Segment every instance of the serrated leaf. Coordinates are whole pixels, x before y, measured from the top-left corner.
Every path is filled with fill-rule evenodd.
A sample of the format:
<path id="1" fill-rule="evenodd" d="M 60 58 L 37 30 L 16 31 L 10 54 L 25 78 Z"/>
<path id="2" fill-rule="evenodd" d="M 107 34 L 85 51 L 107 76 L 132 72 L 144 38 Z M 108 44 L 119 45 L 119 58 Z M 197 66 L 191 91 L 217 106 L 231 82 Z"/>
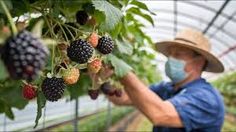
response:
<path id="1" fill-rule="evenodd" d="M 44 20 L 42 19 L 38 21 L 35 25 L 31 31 L 36 37 L 40 38 L 42 35 L 42 31 L 44 23 Z"/>
<path id="2" fill-rule="evenodd" d="M 125 75 L 132 70 L 132 67 L 122 60 L 118 58 L 114 55 L 113 54 L 110 54 L 107 56 L 108 62 L 109 60 L 114 68 L 116 77 L 117 76 L 120 77 L 126 76 Z"/>
<path id="3" fill-rule="evenodd" d="M 113 39 L 116 39 L 120 33 L 121 30 L 123 26 L 123 23 L 119 22 L 115 27 L 110 33 L 110 34 Z"/>
<path id="4" fill-rule="evenodd" d="M 133 51 L 133 49 L 132 45 L 127 42 L 116 40 L 117 47 L 120 53 L 130 55 L 132 55 Z"/>
<path id="5" fill-rule="evenodd" d="M 37 115 L 35 120 L 35 124 L 34 128 L 36 128 L 38 124 L 38 122 L 42 115 L 42 108 L 44 108 L 46 103 L 46 99 L 42 92 L 40 91 L 38 91 L 37 94 Z"/>
<path id="6" fill-rule="evenodd" d="M 7 105 L 5 101 L 0 99 L 0 107 L 1 105 L 0 109 L 0 113 L 5 113 L 8 118 L 12 120 L 14 119 L 14 115 L 10 107 Z"/>
<path id="7" fill-rule="evenodd" d="M 132 7 L 126 11 L 140 16 L 145 19 L 153 25 L 151 26 L 154 26 L 154 22 L 151 16 L 146 14 L 142 13 L 139 8 L 133 7 Z"/>
<path id="8" fill-rule="evenodd" d="M 0 99 L 4 100 L 7 105 L 11 107 L 14 107 L 18 109 L 22 109 L 27 105 L 28 101 L 23 98 L 22 94 L 21 83 L 20 81 L 6 80 L 5 79 L 5 83 L 0 87 Z"/>
<path id="9" fill-rule="evenodd" d="M 109 31 L 115 28 L 116 25 L 118 24 L 122 17 L 123 16 L 121 11 L 108 2 L 104 0 L 93 0 L 92 2 L 96 10 L 102 11 L 105 15 L 106 16 L 105 21 L 105 22 L 100 25 L 102 30 L 107 31 Z"/>
<path id="10" fill-rule="evenodd" d="M 8 118 L 12 120 L 14 120 L 14 115 L 12 111 L 11 107 L 7 106 L 5 108 L 5 112 Z"/>
<path id="11" fill-rule="evenodd" d="M 157 15 L 156 14 L 150 11 L 146 5 L 146 4 L 143 3 L 139 1 L 135 0 L 133 0 L 130 4 L 136 5 L 138 7 L 149 12 L 153 15 Z"/>

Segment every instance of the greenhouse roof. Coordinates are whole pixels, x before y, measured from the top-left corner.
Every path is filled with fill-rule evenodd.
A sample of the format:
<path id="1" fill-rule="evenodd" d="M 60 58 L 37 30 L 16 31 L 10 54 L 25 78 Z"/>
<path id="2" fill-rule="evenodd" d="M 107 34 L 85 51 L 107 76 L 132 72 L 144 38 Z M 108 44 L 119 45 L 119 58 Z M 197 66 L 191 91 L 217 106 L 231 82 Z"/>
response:
<path id="1" fill-rule="evenodd" d="M 147 27 L 143 29 L 155 42 L 173 38 L 178 31 L 187 27 L 195 28 L 201 31 L 210 39 L 212 46 L 212 50 L 213 54 L 217 56 L 223 63 L 225 67 L 225 72 L 235 70 L 236 66 L 236 61 L 235 63 L 236 55 L 236 7 L 236 1 L 210 1 L 207 0 L 203 1 L 141 1 L 148 5 L 149 10 L 157 14 L 153 16 L 155 26 L 153 27 L 151 24 L 145 23 Z M 161 57 L 162 63 L 161 67 L 165 61 L 166 57 Z M 209 74 L 208 77 L 212 77 L 212 74 Z"/>

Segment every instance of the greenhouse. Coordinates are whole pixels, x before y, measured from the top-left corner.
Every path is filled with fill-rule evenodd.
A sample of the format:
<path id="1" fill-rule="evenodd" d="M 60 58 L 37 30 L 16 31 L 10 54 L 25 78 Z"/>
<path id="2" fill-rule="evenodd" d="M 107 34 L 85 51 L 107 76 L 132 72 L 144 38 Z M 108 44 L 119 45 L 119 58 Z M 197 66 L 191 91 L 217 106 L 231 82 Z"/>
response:
<path id="1" fill-rule="evenodd" d="M 109 131 L 127 131 L 154 132 L 205 131 L 220 132 L 236 131 L 236 14 L 236 0 L 192 0 L 186 1 L 166 0 L 0 0 L 0 131 L 94 131 L 98 132 Z"/>

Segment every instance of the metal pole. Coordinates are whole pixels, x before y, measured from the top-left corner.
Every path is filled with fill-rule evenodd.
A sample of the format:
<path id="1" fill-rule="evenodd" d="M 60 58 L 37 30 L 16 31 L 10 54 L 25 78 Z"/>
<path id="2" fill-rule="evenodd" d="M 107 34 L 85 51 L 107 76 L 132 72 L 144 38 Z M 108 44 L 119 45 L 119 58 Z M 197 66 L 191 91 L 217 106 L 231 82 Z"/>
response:
<path id="1" fill-rule="evenodd" d="M 74 125 L 74 132 L 78 132 L 79 131 L 78 126 L 79 121 L 77 119 L 78 115 L 79 103 L 79 98 L 76 98 L 75 103 L 75 112 Z"/>
<path id="2" fill-rule="evenodd" d="M 100 110 L 99 109 L 99 99 L 97 99 L 96 102 L 96 111 Z M 97 124 L 98 120 L 96 120 L 96 127 L 95 128 L 96 130 L 94 131 L 98 132 L 98 124 L 99 124 L 98 122 Z"/>
<path id="3" fill-rule="evenodd" d="M 110 101 L 108 101 L 107 108 L 107 117 L 106 130 L 108 130 L 111 124 L 111 105 Z"/>
<path id="4" fill-rule="evenodd" d="M 175 36 L 178 29 L 176 28 L 178 28 L 177 25 L 178 27 L 177 20 L 178 15 L 177 8 L 177 0 L 174 0 L 174 36 Z"/>
<path id="5" fill-rule="evenodd" d="M 6 119 L 6 115 L 4 115 L 4 124 L 3 131 L 5 132 L 6 130 L 7 123 Z"/>
<path id="6" fill-rule="evenodd" d="M 204 34 L 207 33 L 207 32 L 212 25 L 213 25 L 215 21 L 224 9 L 229 2 L 231 0 L 226 0 L 220 8 L 216 13 L 215 15 L 207 26 L 203 31 Z"/>

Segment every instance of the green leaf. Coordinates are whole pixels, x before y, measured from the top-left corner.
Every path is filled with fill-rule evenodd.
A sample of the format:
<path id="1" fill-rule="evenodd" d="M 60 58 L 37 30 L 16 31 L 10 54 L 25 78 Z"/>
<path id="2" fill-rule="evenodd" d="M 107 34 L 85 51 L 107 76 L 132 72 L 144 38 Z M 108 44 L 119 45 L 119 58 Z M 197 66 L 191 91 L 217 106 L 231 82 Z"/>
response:
<path id="1" fill-rule="evenodd" d="M 95 11 L 93 16 L 98 24 L 101 25 L 102 21 L 103 23 L 104 21 L 106 18 L 106 17 L 103 13 L 103 12 L 96 10 Z"/>
<path id="2" fill-rule="evenodd" d="M 117 58 L 115 55 L 111 54 L 110 54 L 108 55 L 107 56 L 107 60 L 111 62 L 111 63 L 114 68 L 116 76 L 121 77 L 125 76 L 126 74 L 132 70 L 132 67 L 125 62 L 121 59 Z"/>
<path id="3" fill-rule="evenodd" d="M 146 14 L 142 13 L 139 8 L 133 7 L 132 7 L 126 11 L 140 16 L 145 19 L 153 25 L 151 26 L 154 26 L 154 22 L 151 16 Z"/>
<path id="4" fill-rule="evenodd" d="M 100 25 L 102 30 L 107 31 L 111 30 L 118 24 L 122 17 L 123 16 L 121 11 L 108 2 L 104 0 L 93 0 L 92 2 L 96 10 L 98 10 L 104 12 L 105 16 L 106 16 L 105 21 L 105 22 Z"/>
<path id="5" fill-rule="evenodd" d="M 122 22 L 119 22 L 115 27 L 110 33 L 110 34 L 113 39 L 116 39 L 120 33 L 121 30 L 123 26 Z"/>
<path id="6" fill-rule="evenodd" d="M 11 106 L 8 106 L 4 100 L 0 99 L 0 107 L 1 105 L 0 109 L 0 113 L 5 113 L 6 114 L 8 118 L 13 120 L 14 119 L 14 115 L 10 107 Z"/>
<path id="7" fill-rule="evenodd" d="M 150 11 L 146 5 L 146 4 L 143 3 L 139 1 L 133 0 L 130 4 L 136 5 L 138 7 L 149 12 L 153 15 L 157 15 L 156 14 Z"/>
<path id="8" fill-rule="evenodd" d="M 127 42 L 116 40 L 117 47 L 120 53 L 130 55 L 132 55 L 133 51 L 133 48 L 131 44 L 126 41 Z"/>
<path id="9" fill-rule="evenodd" d="M 16 16 L 20 16 L 25 14 L 25 13 L 29 12 L 29 5 L 26 1 L 25 3 L 25 0 L 12 0 L 13 9 L 11 10 L 11 14 L 13 18 Z"/>
<path id="10" fill-rule="evenodd" d="M 8 80 L 4 80 L 4 82 L 0 88 L 0 99 L 1 99 L 5 101 L 5 103 L 11 107 L 16 107 L 14 108 L 22 109 L 27 105 L 28 101 L 24 99 L 22 95 L 21 82 L 19 81 Z"/>
<path id="11" fill-rule="evenodd" d="M 7 78 L 8 77 L 8 73 L 2 61 L 0 61 L 0 80 L 3 80 Z"/>
<path id="12" fill-rule="evenodd" d="M 3 0 L 3 1 L 7 7 L 9 11 L 10 10 L 13 8 L 12 3 L 12 1 L 10 0 Z M 2 7 L 0 3 L 0 13 L 5 14 L 5 12 Z"/>
<path id="13" fill-rule="evenodd" d="M 46 103 L 46 99 L 42 92 L 40 91 L 38 91 L 37 94 L 37 115 L 35 120 L 35 124 L 34 128 L 36 128 L 38 124 L 38 122 L 42 115 L 42 108 L 44 108 Z"/>
<path id="14" fill-rule="evenodd" d="M 11 118 L 9 119 L 14 120 L 14 115 L 12 111 L 11 107 L 7 106 L 5 108 L 5 112 L 8 118 Z"/>

